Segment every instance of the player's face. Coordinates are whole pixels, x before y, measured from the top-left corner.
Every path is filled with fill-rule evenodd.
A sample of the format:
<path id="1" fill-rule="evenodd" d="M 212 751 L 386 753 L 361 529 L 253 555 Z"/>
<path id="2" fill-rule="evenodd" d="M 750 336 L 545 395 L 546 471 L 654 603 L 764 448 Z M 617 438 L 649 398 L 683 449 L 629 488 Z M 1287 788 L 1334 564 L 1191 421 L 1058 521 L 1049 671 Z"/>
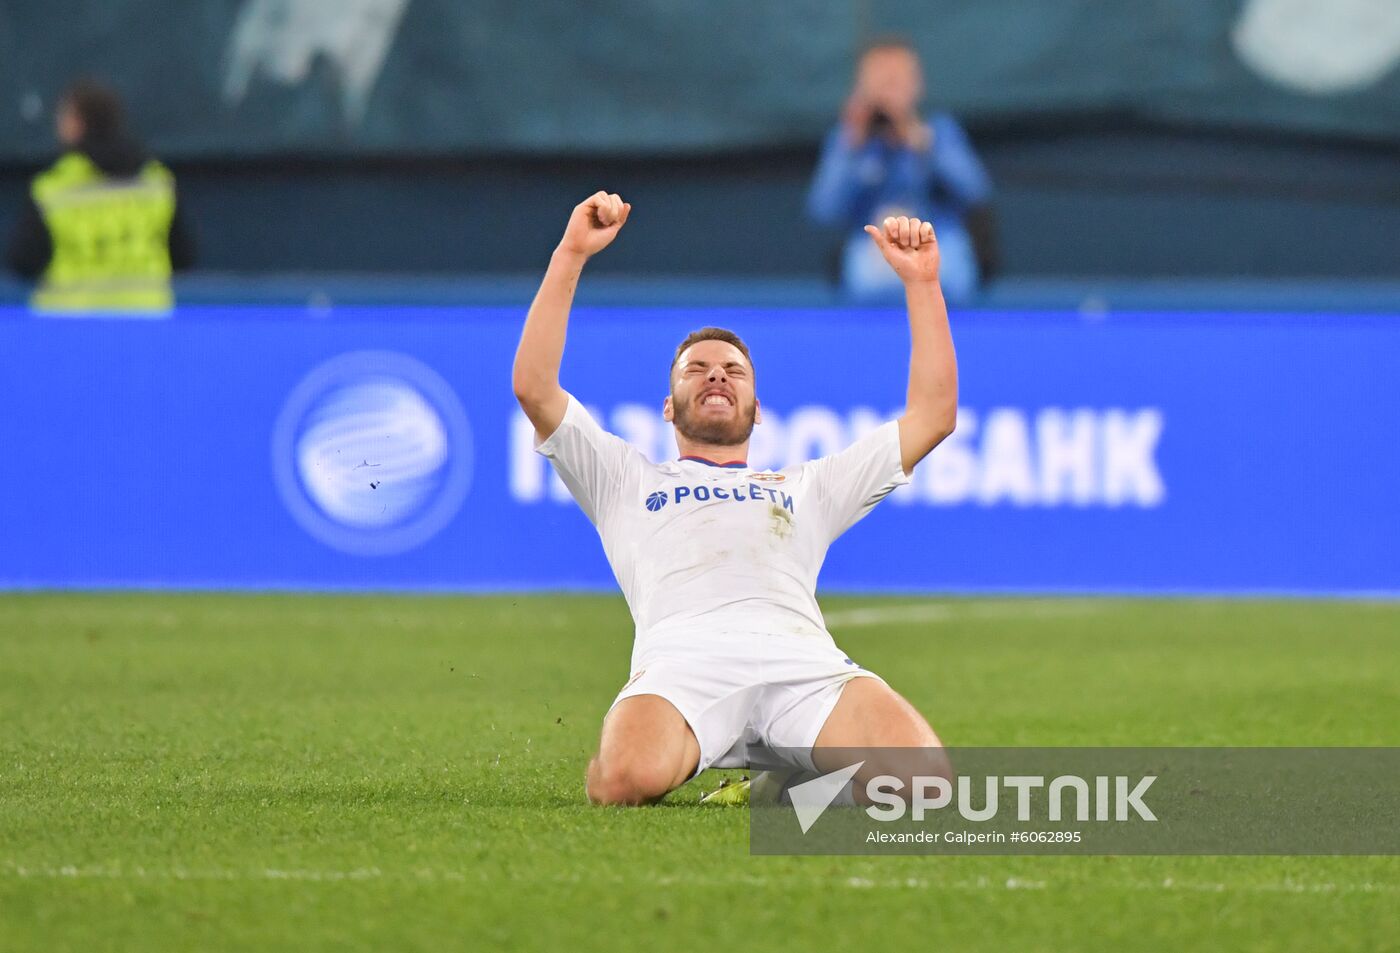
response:
<path id="1" fill-rule="evenodd" d="M 724 341 L 709 340 L 697 342 L 683 352 L 673 371 L 671 396 L 667 405 L 667 419 L 671 420 L 679 433 L 691 442 L 722 446 L 738 446 L 749 439 L 757 419 L 757 401 L 755 395 L 752 368 L 739 349 Z"/>

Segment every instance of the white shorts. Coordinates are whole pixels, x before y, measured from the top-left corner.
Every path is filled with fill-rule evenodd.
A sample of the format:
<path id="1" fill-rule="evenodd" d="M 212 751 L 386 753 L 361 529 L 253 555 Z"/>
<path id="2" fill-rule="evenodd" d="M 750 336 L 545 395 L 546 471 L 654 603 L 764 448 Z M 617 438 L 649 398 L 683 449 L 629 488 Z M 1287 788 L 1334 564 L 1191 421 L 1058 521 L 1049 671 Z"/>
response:
<path id="1" fill-rule="evenodd" d="M 810 752 L 847 681 L 860 677 L 880 677 L 860 667 L 831 642 L 807 636 L 761 635 L 680 641 L 673 638 L 660 645 L 641 647 L 634 655 L 632 676 L 612 704 L 637 695 L 658 695 L 678 708 L 697 738 L 701 752 L 696 774 L 710 767 L 746 767 L 754 747 L 764 750 L 783 749 L 776 757 L 777 762 L 794 761 L 793 768 L 813 771 Z"/>

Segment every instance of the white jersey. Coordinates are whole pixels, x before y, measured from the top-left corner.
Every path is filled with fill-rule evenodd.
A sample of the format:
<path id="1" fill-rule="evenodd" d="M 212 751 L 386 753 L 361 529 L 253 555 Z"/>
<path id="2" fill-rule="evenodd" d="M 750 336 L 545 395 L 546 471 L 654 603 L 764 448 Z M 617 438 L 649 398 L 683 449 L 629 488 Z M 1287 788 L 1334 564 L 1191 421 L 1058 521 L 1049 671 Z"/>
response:
<path id="1" fill-rule="evenodd" d="M 677 639 L 692 644 L 709 636 L 802 635 L 832 643 L 815 598 L 817 577 L 829 545 L 907 478 L 902 468 L 897 423 L 887 422 L 841 452 L 777 472 L 756 471 L 738 463 L 726 466 L 686 459 L 654 465 L 630 444 L 601 428 L 571 395 L 563 422 L 536 450 L 547 457 L 596 529 L 636 624 L 635 655 Z"/>

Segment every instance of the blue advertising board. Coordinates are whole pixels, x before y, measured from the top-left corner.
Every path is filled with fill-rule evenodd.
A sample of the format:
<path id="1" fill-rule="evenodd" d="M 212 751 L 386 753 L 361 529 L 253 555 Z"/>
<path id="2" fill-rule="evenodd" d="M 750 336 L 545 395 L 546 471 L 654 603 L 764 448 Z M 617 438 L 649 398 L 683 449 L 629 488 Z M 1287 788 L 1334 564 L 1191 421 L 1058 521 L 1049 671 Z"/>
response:
<path id="1" fill-rule="evenodd" d="M 0 319 L 0 442 L 7 454 L 0 508 L 0 586 L 399 589 L 614 588 L 593 529 L 533 448 L 531 430 L 512 400 L 510 370 L 522 309 L 343 308 L 320 320 L 288 308 L 203 308 L 163 321 Z M 821 578 L 827 590 L 1400 593 L 1400 321 L 1386 317 L 1156 313 L 1092 319 L 1061 312 L 973 312 L 955 318 L 962 402 L 958 430 L 900 489 L 832 547 Z M 604 424 L 655 458 L 674 455 L 674 439 L 660 415 L 671 351 L 688 330 L 710 323 L 733 327 L 751 343 L 763 413 L 749 462 L 772 469 L 839 449 L 902 406 L 908 356 L 908 326 L 896 311 L 578 308 L 571 325 L 563 382 Z"/>

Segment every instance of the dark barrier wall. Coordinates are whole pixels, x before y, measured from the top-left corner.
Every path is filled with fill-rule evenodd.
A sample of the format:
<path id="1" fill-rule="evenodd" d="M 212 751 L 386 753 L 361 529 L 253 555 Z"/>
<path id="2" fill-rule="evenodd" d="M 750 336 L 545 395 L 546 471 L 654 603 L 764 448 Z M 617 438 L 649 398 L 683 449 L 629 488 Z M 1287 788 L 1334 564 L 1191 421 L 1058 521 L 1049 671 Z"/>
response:
<path id="1" fill-rule="evenodd" d="M 78 71 L 110 75 L 127 95 L 154 147 L 170 157 L 296 153 L 553 152 L 598 154 L 691 152 L 810 143 L 828 126 L 846 91 L 859 38 L 896 30 L 912 36 L 926 60 L 932 98 L 975 122 L 1008 117 L 1126 115 L 1178 124 L 1328 135 L 1394 142 L 1400 135 L 1400 13 L 1381 0 L 1339 0 L 1310 4 L 1287 0 L 1088 0 L 907 3 L 893 0 L 791 0 L 781 3 L 618 0 L 581 6 L 568 0 L 457 2 L 447 0 L 150 0 L 143 3 L 13 0 L 0 8 L 0 159 L 38 158 L 49 150 L 48 112 L 56 93 Z"/>
<path id="2" fill-rule="evenodd" d="M 811 224 L 803 214 L 816 148 L 780 153 L 664 160 L 502 158 L 453 161 L 299 162 L 272 160 L 175 164 L 178 186 L 199 237 L 201 267 L 219 271 L 536 272 L 557 241 L 568 208 L 601 186 L 620 192 L 636 206 L 626 235 L 590 268 L 632 274 L 829 275 L 843 233 Z M 976 141 L 996 182 L 1004 276 L 1069 275 L 1276 277 L 1400 277 L 1400 202 L 1399 149 L 1385 150 L 1151 134 L 1069 132 L 1036 136 L 982 135 Z M 0 243 L 20 208 L 33 169 L 0 172 Z M 687 228 L 683 254 L 673 241 L 678 222 Z"/>
<path id="3" fill-rule="evenodd" d="M 47 321 L 0 314 L 0 379 L 6 383 L 0 438 L 9 459 L 0 507 L 0 584 L 7 586 L 149 586 L 394 588 L 613 587 L 593 530 L 532 447 L 531 428 L 514 406 L 508 377 L 522 310 L 399 309 L 342 310 L 317 321 L 289 311 L 238 309 L 187 311 L 171 321 Z M 959 429 L 900 489 L 832 548 L 822 580 L 831 589 L 1400 593 L 1400 400 L 1400 317 L 1167 314 L 1086 319 L 1058 313 L 969 312 L 955 319 L 962 383 Z M 582 308 L 573 322 L 563 381 L 610 427 L 657 460 L 675 452 L 659 413 L 670 350 L 686 331 L 710 321 L 737 327 L 753 347 L 765 421 L 756 431 L 750 463 L 776 469 L 842 448 L 902 404 L 908 330 L 897 312 L 609 309 Z"/>

